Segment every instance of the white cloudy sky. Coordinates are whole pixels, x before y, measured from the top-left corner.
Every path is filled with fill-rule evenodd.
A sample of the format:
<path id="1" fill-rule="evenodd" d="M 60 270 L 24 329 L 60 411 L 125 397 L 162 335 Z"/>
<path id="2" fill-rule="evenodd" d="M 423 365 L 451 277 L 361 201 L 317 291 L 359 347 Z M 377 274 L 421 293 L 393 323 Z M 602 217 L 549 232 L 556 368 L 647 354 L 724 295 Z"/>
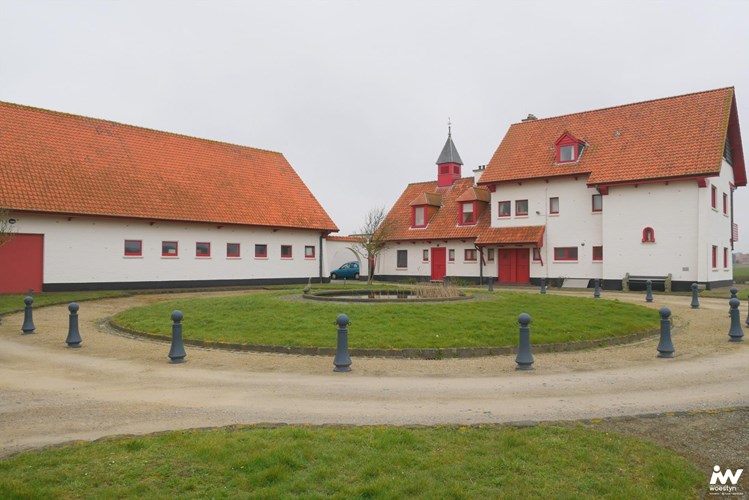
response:
<path id="1" fill-rule="evenodd" d="M 345 235 L 358 230 L 365 213 L 375 206 L 390 207 L 407 183 L 435 179 L 435 162 L 446 138 L 448 116 L 452 119 L 454 141 L 465 164 L 464 174 L 489 160 L 509 126 L 529 114 L 545 117 L 729 86 L 736 88 L 745 145 L 749 145 L 749 0 L 678 1 L 344 1 L 225 1 L 164 1 L 0 0 L 0 100 L 283 152 Z M 741 232 L 738 249 L 749 252 L 749 188 L 738 190 L 736 213 Z"/>

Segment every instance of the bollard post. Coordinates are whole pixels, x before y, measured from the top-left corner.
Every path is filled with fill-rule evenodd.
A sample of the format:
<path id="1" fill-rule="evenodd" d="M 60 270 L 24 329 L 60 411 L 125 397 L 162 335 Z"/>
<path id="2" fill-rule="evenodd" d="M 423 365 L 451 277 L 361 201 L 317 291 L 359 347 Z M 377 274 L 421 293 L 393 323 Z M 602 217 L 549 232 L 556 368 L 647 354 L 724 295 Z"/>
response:
<path id="1" fill-rule="evenodd" d="M 731 318 L 729 333 L 729 341 L 734 342 L 739 342 L 743 341 L 743 331 L 740 322 L 740 315 L 739 310 L 740 300 L 737 298 L 732 298 L 728 301 L 731 308 L 730 314 Z"/>
<path id="2" fill-rule="evenodd" d="M 494 291 L 493 284 L 494 278 L 492 277 L 488 277 L 488 290 L 489 292 L 493 292 Z"/>
<path id="3" fill-rule="evenodd" d="M 651 303 L 653 302 L 652 285 L 652 281 L 647 279 L 646 284 L 646 302 Z"/>
<path id="4" fill-rule="evenodd" d="M 69 316 L 69 327 L 66 342 L 69 348 L 80 348 L 82 340 L 80 336 L 78 321 L 78 316 L 79 304 L 74 302 L 69 304 L 68 308 L 70 313 Z"/>
<path id="5" fill-rule="evenodd" d="M 597 299 L 601 297 L 600 283 L 600 279 L 594 279 L 594 299 L 595 297 Z"/>
<path id="6" fill-rule="evenodd" d="M 663 307 L 658 311 L 661 317 L 660 340 L 657 347 L 658 353 L 657 357 L 662 358 L 673 358 L 674 349 L 671 338 L 671 324 L 670 320 L 671 312 L 667 307 Z"/>
<path id="7" fill-rule="evenodd" d="M 531 317 L 526 313 L 519 314 L 518 321 L 520 326 L 519 333 L 519 344 L 518 353 L 516 357 L 516 370 L 533 370 L 534 359 L 531 352 L 530 335 L 529 325 L 531 321 Z"/>
<path id="8" fill-rule="evenodd" d="M 692 297 L 691 308 L 694 309 L 699 309 L 700 305 L 699 303 L 698 290 L 698 284 L 696 283 L 692 283 L 691 287 L 692 293 Z"/>
<path id="9" fill-rule="evenodd" d="M 729 289 L 730 295 L 729 300 L 730 302 L 730 299 L 737 298 L 738 300 L 738 289 L 734 287 L 732 287 Z M 731 314 L 731 309 L 729 304 L 729 318 Z"/>
<path id="10" fill-rule="evenodd" d="M 545 278 L 541 278 L 540 283 L 540 294 L 546 294 L 546 280 Z"/>
<path id="11" fill-rule="evenodd" d="M 22 327 L 22 332 L 25 334 L 32 334 L 35 330 L 35 326 L 33 320 L 33 314 L 32 307 L 33 299 L 30 295 L 24 298 L 25 307 L 24 310 L 24 321 Z"/>
<path id="12" fill-rule="evenodd" d="M 747 317 L 745 321 L 746 325 L 749 326 L 749 307 L 747 308 L 748 310 Z M 747 295 L 747 302 L 749 305 L 749 295 Z"/>
<path id="13" fill-rule="evenodd" d="M 336 319 L 336 324 L 338 325 L 336 354 L 334 360 L 334 372 L 350 372 L 352 362 L 348 350 L 348 326 L 350 323 L 349 318 L 344 314 L 340 314 Z"/>
<path id="14" fill-rule="evenodd" d="M 168 356 L 170 359 L 170 364 L 176 364 L 185 362 L 186 353 L 185 350 L 182 335 L 182 326 L 181 322 L 184 318 L 182 311 L 176 310 L 170 315 L 173 322 L 172 329 L 172 340 L 170 350 Z"/>

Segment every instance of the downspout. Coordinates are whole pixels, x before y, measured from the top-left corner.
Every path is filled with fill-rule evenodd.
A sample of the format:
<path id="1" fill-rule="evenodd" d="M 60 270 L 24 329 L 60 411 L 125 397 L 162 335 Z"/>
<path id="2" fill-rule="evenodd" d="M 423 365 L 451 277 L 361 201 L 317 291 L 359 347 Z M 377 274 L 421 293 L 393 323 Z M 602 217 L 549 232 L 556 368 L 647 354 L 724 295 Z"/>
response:
<path id="1" fill-rule="evenodd" d="M 323 240 L 325 233 L 321 231 L 319 241 L 319 280 L 321 284 L 323 281 L 323 261 L 324 257 L 323 250 Z"/>
<path id="2" fill-rule="evenodd" d="M 474 247 L 478 252 L 480 256 L 479 263 L 480 266 L 479 285 L 483 285 L 483 275 L 484 257 L 482 247 L 474 243 Z"/>

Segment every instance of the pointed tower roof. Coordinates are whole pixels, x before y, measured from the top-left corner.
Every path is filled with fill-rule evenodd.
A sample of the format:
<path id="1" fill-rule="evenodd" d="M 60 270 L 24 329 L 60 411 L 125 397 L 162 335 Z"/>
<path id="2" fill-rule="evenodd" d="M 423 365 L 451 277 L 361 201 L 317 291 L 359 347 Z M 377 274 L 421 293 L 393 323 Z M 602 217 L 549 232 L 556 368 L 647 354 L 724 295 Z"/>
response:
<path id="1" fill-rule="evenodd" d="M 445 163 L 454 163 L 464 165 L 452 140 L 450 128 L 449 129 L 448 136 L 447 140 L 439 157 L 436 163 L 438 165 Z"/>

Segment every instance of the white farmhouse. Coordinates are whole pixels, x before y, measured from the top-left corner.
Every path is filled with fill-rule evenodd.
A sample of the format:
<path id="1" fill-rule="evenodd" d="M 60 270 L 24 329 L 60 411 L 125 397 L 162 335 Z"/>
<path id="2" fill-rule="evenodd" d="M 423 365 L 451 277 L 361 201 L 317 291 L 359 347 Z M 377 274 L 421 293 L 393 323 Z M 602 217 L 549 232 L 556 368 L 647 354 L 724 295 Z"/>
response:
<path id="1" fill-rule="evenodd" d="M 628 279 L 659 278 L 674 290 L 687 290 L 694 281 L 710 288 L 732 284 L 732 249 L 739 233 L 733 218 L 733 192 L 747 182 L 734 90 L 726 88 L 545 119 L 528 118 L 511 126 L 488 165 L 477 169 L 474 177 L 460 178 L 462 164 L 450 136 L 438 160 L 437 181 L 409 185 L 387 216 L 397 229 L 378 264 L 377 275 L 387 279 L 413 278 L 439 280 L 446 275 L 477 281 L 491 276 L 502 283 L 539 283 L 541 279 L 601 279 L 606 289 L 621 289 Z"/>
<path id="2" fill-rule="evenodd" d="M 120 289 L 284 283 L 306 283 L 309 278 L 317 280 L 327 278 L 326 236 L 338 228 L 282 154 L 19 105 L 0 102 L 0 208 L 9 210 L 16 237 L 0 248 L 0 293 L 40 290 Z"/>

